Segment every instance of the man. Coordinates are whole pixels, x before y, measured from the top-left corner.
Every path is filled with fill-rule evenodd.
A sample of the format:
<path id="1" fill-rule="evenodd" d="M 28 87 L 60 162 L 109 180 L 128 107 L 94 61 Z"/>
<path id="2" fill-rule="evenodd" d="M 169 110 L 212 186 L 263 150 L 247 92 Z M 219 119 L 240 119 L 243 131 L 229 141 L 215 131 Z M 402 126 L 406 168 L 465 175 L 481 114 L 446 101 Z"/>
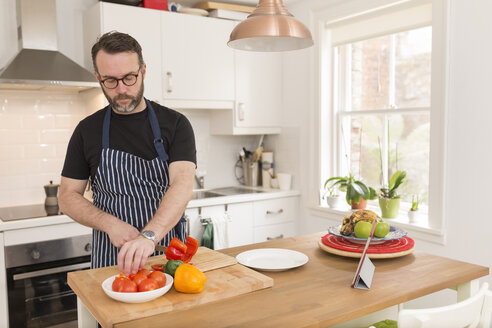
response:
<path id="1" fill-rule="evenodd" d="M 124 33 L 110 32 L 101 36 L 91 49 L 95 74 L 110 105 L 83 119 L 77 126 L 69 143 L 62 173 L 59 196 L 60 209 L 76 221 L 93 229 L 93 246 L 91 264 L 93 268 L 116 265 L 127 274 L 137 272 L 146 262 L 147 257 L 153 254 L 157 243 L 166 246 L 174 236 L 184 241 L 186 237 L 185 221 L 182 215 L 192 195 L 196 158 L 194 134 L 189 122 L 182 114 L 149 101 L 143 97 L 146 66 L 143 60 L 141 47 L 135 39 Z M 82 197 L 90 177 L 93 194 L 93 204 Z"/>

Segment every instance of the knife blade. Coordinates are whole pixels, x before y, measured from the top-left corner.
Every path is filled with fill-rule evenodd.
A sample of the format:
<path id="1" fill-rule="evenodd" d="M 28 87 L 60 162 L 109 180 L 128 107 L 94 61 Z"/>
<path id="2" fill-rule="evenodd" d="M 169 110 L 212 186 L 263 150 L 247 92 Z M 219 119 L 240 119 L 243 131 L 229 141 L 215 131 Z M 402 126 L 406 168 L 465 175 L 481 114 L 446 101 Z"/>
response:
<path id="1" fill-rule="evenodd" d="M 165 252 L 166 251 L 166 247 L 161 245 L 156 245 L 155 248 L 156 252 L 157 251 Z"/>

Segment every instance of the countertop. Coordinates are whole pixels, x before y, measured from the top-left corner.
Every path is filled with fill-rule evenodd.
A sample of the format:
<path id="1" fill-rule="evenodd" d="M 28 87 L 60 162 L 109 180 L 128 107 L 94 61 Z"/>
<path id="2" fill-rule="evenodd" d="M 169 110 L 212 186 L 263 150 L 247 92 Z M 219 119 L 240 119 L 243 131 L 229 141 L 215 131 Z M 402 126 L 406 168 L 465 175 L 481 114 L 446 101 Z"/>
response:
<path id="1" fill-rule="evenodd" d="M 284 191 L 277 189 L 267 189 L 250 187 L 251 190 L 263 190 L 259 193 L 247 193 L 234 195 L 214 197 L 194 200 L 192 200 L 188 203 L 187 208 L 193 208 L 216 205 L 258 201 L 300 195 L 299 191 L 292 190 Z M 49 216 L 36 218 L 26 219 L 4 222 L 0 220 L 0 232 L 4 231 L 44 226 L 54 225 L 74 222 L 71 218 L 66 215 L 56 215 L 54 216 Z"/>
<path id="2" fill-rule="evenodd" d="M 344 322 L 447 288 L 458 286 L 463 287 L 471 281 L 489 274 L 489 268 L 416 251 L 412 254 L 394 259 L 372 260 L 376 268 L 370 291 L 351 288 L 351 282 L 359 260 L 330 254 L 319 249 L 318 242 L 326 232 L 319 232 L 313 234 L 277 240 L 220 250 L 219 252 L 232 256 L 251 249 L 268 248 L 284 248 L 302 252 L 308 256 L 309 260 L 305 265 L 291 270 L 275 272 L 261 272 L 274 280 L 274 287 L 210 303 L 198 305 L 191 308 L 148 316 L 131 321 L 115 323 L 112 327 L 159 327 L 164 322 L 171 327 L 325 327 Z M 138 311 L 138 304 L 134 309 Z"/>

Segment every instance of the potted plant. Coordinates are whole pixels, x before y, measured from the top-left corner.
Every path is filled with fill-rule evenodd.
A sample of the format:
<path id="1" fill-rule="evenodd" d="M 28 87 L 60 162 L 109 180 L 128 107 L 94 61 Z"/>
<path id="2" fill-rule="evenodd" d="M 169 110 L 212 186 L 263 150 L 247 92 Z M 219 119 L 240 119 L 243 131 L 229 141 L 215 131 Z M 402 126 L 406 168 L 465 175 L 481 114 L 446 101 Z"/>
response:
<path id="1" fill-rule="evenodd" d="M 414 222 L 416 221 L 418 214 L 420 200 L 418 196 L 414 195 L 412 197 L 412 205 L 409 211 L 408 212 L 409 222 L 413 223 Z"/>
<path id="2" fill-rule="evenodd" d="M 325 192 L 322 198 L 326 199 L 327 203 L 330 208 L 336 208 L 339 204 L 340 196 L 338 193 L 338 189 L 333 186 L 328 186 L 328 188 L 325 184 Z"/>
<path id="3" fill-rule="evenodd" d="M 367 205 L 367 200 L 374 199 L 376 198 L 376 194 L 375 190 L 371 187 L 366 186 L 362 181 L 358 180 L 351 174 L 347 177 L 333 177 L 326 180 L 324 185 L 325 189 L 333 187 L 337 187 L 342 191 L 346 191 L 346 200 L 349 205 L 351 205 L 352 209 L 365 209 Z"/>
<path id="4" fill-rule="evenodd" d="M 391 177 L 388 186 L 380 189 L 379 203 L 382 213 L 382 218 L 394 218 L 398 216 L 400 205 L 400 196 L 397 192 L 398 187 L 403 183 L 406 177 L 406 171 L 397 170 Z"/>

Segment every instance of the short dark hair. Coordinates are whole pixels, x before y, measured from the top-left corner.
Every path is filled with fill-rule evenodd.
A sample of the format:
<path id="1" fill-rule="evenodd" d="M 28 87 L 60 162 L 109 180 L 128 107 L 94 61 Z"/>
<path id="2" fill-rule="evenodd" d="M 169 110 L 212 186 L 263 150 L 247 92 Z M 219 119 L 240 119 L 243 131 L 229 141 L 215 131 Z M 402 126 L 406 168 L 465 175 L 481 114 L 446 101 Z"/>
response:
<path id="1" fill-rule="evenodd" d="M 140 70 L 144 64 L 142 53 L 142 49 L 138 41 L 131 36 L 127 34 L 115 31 L 111 31 L 104 34 L 98 38 L 96 42 L 93 46 L 91 52 L 94 69 L 97 73 L 96 59 L 97 53 L 101 50 L 105 51 L 106 53 L 113 54 L 124 52 L 133 52 L 138 55 L 139 65 Z"/>

